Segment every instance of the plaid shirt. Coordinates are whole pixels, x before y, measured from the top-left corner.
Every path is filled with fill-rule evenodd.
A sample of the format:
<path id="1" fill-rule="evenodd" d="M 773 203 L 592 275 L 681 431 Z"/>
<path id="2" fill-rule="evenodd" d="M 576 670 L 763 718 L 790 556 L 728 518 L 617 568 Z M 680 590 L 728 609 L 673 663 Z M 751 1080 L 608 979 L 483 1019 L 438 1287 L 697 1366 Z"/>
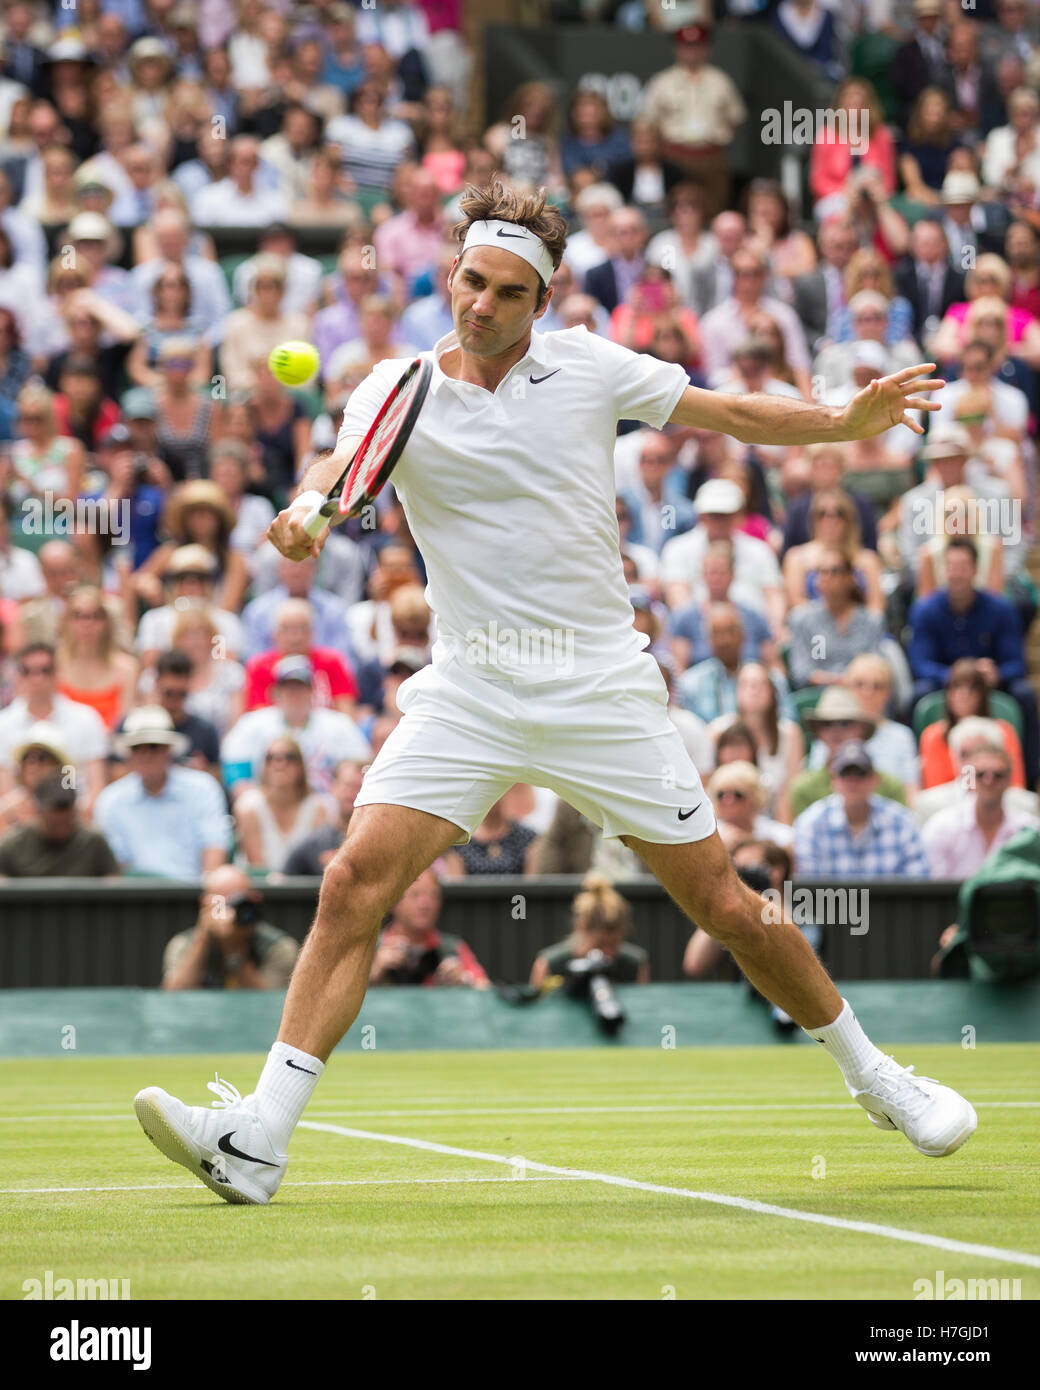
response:
<path id="1" fill-rule="evenodd" d="M 813 804 L 796 818 L 794 849 L 797 874 L 806 877 L 874 877 L 895 876 L 929 878 L 929 866 L 916 819 L 906 807 L 878 795 L 870 796 L 868 822 L 855 836 L 850 830 L 841 796 L 835 793 Z"/>

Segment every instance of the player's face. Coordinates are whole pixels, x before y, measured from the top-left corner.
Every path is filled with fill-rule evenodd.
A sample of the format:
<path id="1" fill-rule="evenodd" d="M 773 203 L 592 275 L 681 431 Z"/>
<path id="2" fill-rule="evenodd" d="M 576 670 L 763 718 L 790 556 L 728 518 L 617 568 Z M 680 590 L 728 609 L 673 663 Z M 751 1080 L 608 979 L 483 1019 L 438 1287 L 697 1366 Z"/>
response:
<path id="1" fill-rule="evenodd" d="M 524 340 L 535 320 L 542 317 L 552 296 L 551 289 L 539 308 L 538 299 L 540 280 L 534 268 L 511 252 L 493 247 L 471 247 L 454 267 L 449 280 L 453 321 L 460 346 L 464 351 L 483 358 L 504 354 Z"/>

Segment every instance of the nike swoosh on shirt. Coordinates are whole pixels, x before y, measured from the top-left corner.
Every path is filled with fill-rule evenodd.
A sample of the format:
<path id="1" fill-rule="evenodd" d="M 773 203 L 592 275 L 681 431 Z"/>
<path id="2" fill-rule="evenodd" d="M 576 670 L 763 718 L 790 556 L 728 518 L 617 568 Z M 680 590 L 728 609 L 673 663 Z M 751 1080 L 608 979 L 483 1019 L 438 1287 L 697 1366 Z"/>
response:
<path id="1" fill-rule="evenodd" d="M 558 373 L 561 369 L 555 369 L 555 370 L 541 377 L 536 378 L 533 376 L 529 376 L 529 381 L 533 384 L 539 384 Z"/>
<path id="2" fill-rule="evenodd" d="M 681 809 L 677 813 L 679 821 L 685 821 L 691 817 L 703 802 L 702 802 L 691 810 L 684 813 Z"/>
<path id="3" fill-rule="evenodd" d="M 272 1162 L 254 1157 L 236 1148 L 231 1141 L 235 1131 L 230 1131 L 219 1139 L 218 1148 L 228 1155 L 266 1166 L 278 1166 Z"/>

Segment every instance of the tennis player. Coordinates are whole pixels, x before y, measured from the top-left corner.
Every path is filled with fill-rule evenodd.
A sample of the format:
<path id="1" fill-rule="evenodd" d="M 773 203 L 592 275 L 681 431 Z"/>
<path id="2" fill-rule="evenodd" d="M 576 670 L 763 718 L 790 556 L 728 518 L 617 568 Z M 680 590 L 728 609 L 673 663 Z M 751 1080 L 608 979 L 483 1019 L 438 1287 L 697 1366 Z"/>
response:
<path id="1" fill-rule="evenodd" d="M 635 628 L 617 540 L 613 452 L 620 417 L 725 432 L 746 443 L 797 445 L 872 437 L 901 422 L 922 433 L 913 411 L 938 410 L 928 364 L 873 381 L 841 410 L 775 396 L 716 394 L 690 386 L 684 369 L 612 344 L 581 327 L 543 334 L 534 330 L 552 298 L 550 280 L 564 253 L 566 222 L 540 195 L 518 194 L 495 182 L 488 190 L 468 189 L 461 202 L 460 251 L 448 277 L 454 330 L 435 345 L 430 389 L 392 479 L 425 562 L 438 633 L 432 663 L 403 683 L 398 694 L 401 719 L 364 778 L 345 841 L 325 871 L 315 920 L 292 976 L 279 1033 L 254 1093 L 244 1098 L 218 1078 L 212 1107 L 190 1107 L 158 1088 L 146 1088 L 134 1102 L 143 1127 L 158 1147 L 230 1202 L 267 1203 L 287 1170 L 287 1145 L 333 1050 L 360 1011 L 381 920 L 407 887 L 445 850 L 466 840 L 495 801 L 517 781 L 546 786 L 638 853 L 688 916 L 726 946 L 752 984 L 826 1048 L 875 1126 L 900 1130 L 921 1154 L 938 1157 L 954 1152 L 976 1129 L 976 1112 L 958 1093 L 899 1065 L 872 1044 L 794 924 L 772 924 L 762 899 L 739 882 L 717 832 L 711 802 L 668 714 L 664 680 Z M 291 560 L 319 553 L 329 532 L 312 541 L 302 522 L 342 473 L 407 362 L 381 362 L 350 398 L 335 451 L 309 467 L 299 496 L 270 526 L 270 540 Z"/>

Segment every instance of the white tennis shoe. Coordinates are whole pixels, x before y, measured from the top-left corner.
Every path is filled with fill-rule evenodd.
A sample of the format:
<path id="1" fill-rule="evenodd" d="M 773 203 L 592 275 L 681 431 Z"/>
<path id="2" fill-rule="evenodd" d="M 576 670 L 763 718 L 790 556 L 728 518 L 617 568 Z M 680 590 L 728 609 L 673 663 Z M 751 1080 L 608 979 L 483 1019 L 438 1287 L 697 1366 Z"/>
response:
<path id="1" fill-rule="evenodd" d="M 868 1113 L 871 1122 L 879 1128 L 900 1130 L 918 1151 L 927 1156 L 939 1157 L 954 1153 L 974 1133 L 978 1122 L 974 1107 L 954 1090 L 930 1078 L 915 1076 L 913 1067 L 901 1067 L 892 1057 L 886 1057 L 870 1078 L 867 1088 L 862 1091 L 848 1085 L 849 1092 Z"/>
<path id="2" fill-rule="evenodd" d="M 207 1087 L 218 1097 L 210 1106 L 188 1106 L 158 1087 L 143 1088 L 135 1097 L 134 1109 L 147 1136 L 165 1156 L 179 1163 L 229 1203 L 267 1204 L 277 1189 L 287 1168 L 288 1156 L 276 1152 L 256 1111 L 253 1094 L 243 1099 L 237 1089 L 217 1076 Z"/>

